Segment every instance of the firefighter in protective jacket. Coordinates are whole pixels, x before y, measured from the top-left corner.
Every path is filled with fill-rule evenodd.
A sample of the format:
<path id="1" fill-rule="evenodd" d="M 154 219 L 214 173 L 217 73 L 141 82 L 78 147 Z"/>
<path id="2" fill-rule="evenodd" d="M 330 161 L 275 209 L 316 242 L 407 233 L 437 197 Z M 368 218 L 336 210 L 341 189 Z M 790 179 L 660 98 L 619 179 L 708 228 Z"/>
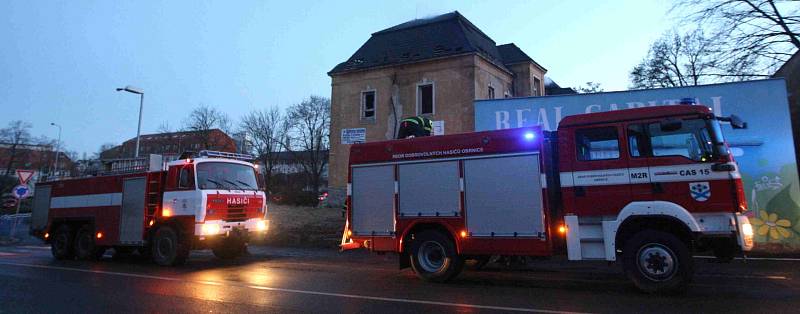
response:
<path id="1" fill-rule="evenodd" d="M 402 139 L 425 136 L 430 136 L 432 131 L 432 124 L 430 119 L 424 117 L 416 116 L 403 119 L 400 124 L 397 139 Z"/>

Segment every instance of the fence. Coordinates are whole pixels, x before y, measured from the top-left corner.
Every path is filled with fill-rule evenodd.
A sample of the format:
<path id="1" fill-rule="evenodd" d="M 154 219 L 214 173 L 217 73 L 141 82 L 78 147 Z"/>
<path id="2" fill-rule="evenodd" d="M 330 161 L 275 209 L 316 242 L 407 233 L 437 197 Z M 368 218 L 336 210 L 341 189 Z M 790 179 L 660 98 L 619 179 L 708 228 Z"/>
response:
<path id="1" fill-rule="evenodd" d="M 40 243 L 42 242 L 30 236 L 29 232 L 31 217 L 31 213 L 24 213 L 22 214 L 6 215 L 0 216 L 0 239 L 5 239 L 12 238 L 17 239 L 24 243 Z"/>

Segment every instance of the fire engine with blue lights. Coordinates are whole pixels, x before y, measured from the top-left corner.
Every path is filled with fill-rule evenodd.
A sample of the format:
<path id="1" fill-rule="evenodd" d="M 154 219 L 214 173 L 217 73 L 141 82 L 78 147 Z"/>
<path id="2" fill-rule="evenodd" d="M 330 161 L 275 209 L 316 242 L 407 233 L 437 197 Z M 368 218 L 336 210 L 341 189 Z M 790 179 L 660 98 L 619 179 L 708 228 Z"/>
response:
<path id="1" fill-rule="evenodd" d="M 50 243 L 53 256 L 58 259 L 98 259 L 109 249 L 123 255 L 137 252 L 141 255 L 150 257 L 159 265 L 176 265 L 184 263 L 192 249 L 212 249 L 216 256 L 223 259 L 234 259 L 246 252 L 247 245 L 252 238 L 264 236 L 269 226 L 266 199 L 257 172 L 257 166 L 249 162 L 254 159 L 248 155 L 201 150 L 198 154 L 184 153 L 179 159 L 167 162 L 159 155 L 152 154 L 147 158 L 117 160 L 110 165 L 111 169 L 95 176 L 41 182 L 36 185 L 32 212 L 31 233 Z"/>
<path id="2" fill-rule="evenodd" d="M 564 254 L 569 261 L 598 260 L 621 263 L 625 273 L 639 289 L 649 292 L 680 291 L 692 280 L 694 252 L 709 251 L 720 260 L 727 261 L 753 248 L 753 229 L 746 216 L 747 207 L 739 169 L 724 139 L 721 124 L 735 129 L 747 127 L 738 116 L 717 117 L 706 106 L 691 105 L 639 108 L 564 117 L 554 132 L 531 127 L 365 143 L 353 145 L 350 152 L 346 208 L 346 223 L 341 245 L 342 250 L 365 248 L 375 252 L 398 252 L 401 268 L 411 267 L 418 276 L 426 280 L 444 282 L 459 274 L 466 262 L 482 265 L 493 256 L 521 256 L 546 257 Z"/>

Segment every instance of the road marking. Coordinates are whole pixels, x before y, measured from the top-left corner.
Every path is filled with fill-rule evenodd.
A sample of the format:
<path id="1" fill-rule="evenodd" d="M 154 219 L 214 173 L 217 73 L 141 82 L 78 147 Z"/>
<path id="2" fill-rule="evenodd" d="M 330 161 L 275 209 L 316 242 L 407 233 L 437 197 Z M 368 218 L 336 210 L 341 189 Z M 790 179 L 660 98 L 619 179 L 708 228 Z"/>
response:
<path id="1" fill-rule="evenodd" d="M 246 285 L 229 282 L 224 283 L 226 284 L 241 287 L 267 291 L 324 296 L 390 302 L 416 304 L 433 305 L 466 308 L 492 310 L 537 313 L 556 313 L 589 314 L 582 312 L 571 312 L 541 309 L 483 305 L 445 302 L 414 299 L 409 299 L 369 296 L 363 295 L 337 293 L 294 289 L 283 288 L 254 285 Z M 183 280 L 178 278 L 148 275 L 110 271 L 81 269 L 76 268 L 18 263 L 0 262 L 1 265 L 71 271 L 140 278 L 211 285 L 224 285 L 220 282 Z"/>
<path id="2" fill-rule="evenodd" d="M 749 257 L 745 258 L 739 257 L 734 258 L 737 260 L 754 260 L 775 261 L 800 261 L 800 258 L 781 258 L 759 257 Z M 694 258 L 709 259 L 716 259 L 716 257 L 712 256 L 694 256 Z"/>

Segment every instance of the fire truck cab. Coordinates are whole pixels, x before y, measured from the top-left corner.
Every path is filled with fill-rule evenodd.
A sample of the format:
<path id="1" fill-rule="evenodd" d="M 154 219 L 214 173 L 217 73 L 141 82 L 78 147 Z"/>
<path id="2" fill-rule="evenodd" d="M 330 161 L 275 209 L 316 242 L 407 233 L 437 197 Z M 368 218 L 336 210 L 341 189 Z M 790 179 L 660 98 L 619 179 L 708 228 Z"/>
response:
<path id="1" fill-rule="evenodd" d="M 133 161 L 132 167 L 115 169 L 93 177 L 49 181 L 37 184 L 34 198 L 31 233 L 51 244 L 53 256 L 58 259 L 95 259 L 111 247 L 118 253 L 129 253 L 135 250 L 142 255 L 149 256 L 159 265 L 176 265 L 184 263 L 191 249 L 212 249 L 217 258 L 233 259 L 244 253 L 251 237 L 264 235 L 269 225 L 265 195 L 257 178 L 256 166 L 246 161 L 253 159 L 245 155 L 201 150 L 198 154 L 185 154 L 179 159 L 165 163 L 159 155 Z"/>
<path id="2" fill-rule="evenodd" d="M 691 281 L 693 269 L 692 252 L 711 251 L 724 261 L 753 247 L 753 230 L 743 213 L 747 210 L 739 170 L 723 138 L 719 122 L 730 123 L 735 129 L 746 126 L 738 117 L 716 117 L 704 106 L 677 105 L 623 110 L 566 117 L 560 123 L 557 131 L 547 132 L 538 127 L 531 127 L 359 144 L 351 146 L 346 225 L 342 241 L 343 250 L 363 247 L 374 251 L 399 253 L 401 269 L 410 265 L 423 280 L 446 281 L 458 275 L 467 259 L 484 260 L 491 255 L 546 256 L 565 254 L 569 260 L 602 260 L 621 263 L 625 273 L 641 291 L 656 292 L 680 290 Z"/>

